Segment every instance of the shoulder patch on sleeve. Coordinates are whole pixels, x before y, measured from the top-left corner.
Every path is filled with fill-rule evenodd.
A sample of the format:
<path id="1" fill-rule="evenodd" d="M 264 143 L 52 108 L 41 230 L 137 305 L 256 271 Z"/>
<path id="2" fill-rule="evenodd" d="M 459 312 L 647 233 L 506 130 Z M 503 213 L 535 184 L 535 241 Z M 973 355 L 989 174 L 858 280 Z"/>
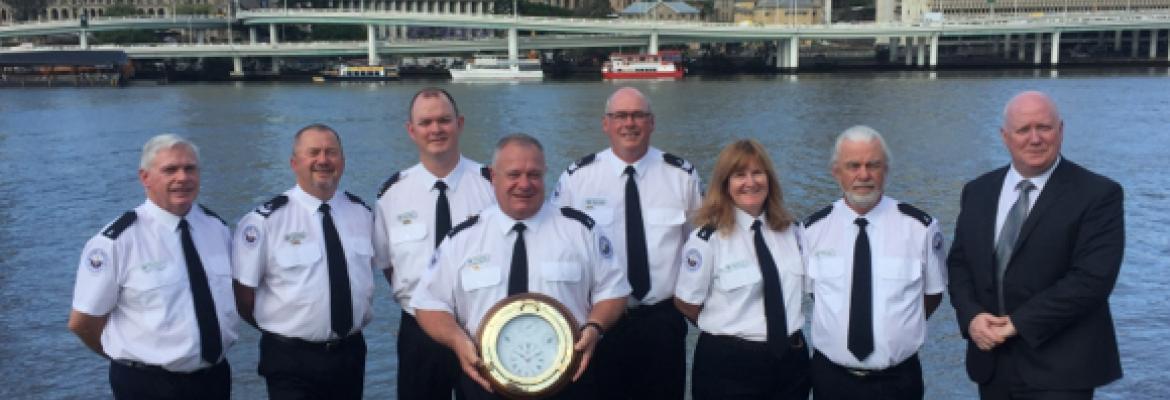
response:
<path id="1" fill-rule="evenodd" d="M 347 191 L 343 194 L 352 202 L 360 205 L 367 209 L 367 210 L 372 212 L 372 209 L 358 196 Z"/>
<path id="2" fill-rule="evenodd" d="M 116 220 L 107 227 L 101 234 L 106 237 L 112 240 L 117 238 L 123 232 L 136 221 L 137 217 L 136 213 L 132 210 L 124 213 Z"/>
<path id="3" fill-rule="evenodd" d="M 390 187 L 401 179 L 401 171 L 396 172 L 383 183 L 380 188 L 378 192 L 377 198 L 381 198 L 384 194 Z"/>
<path id="4" fill-rule="evenodd" d="M 813 213 L 806 218 L 804 222 L 804 227 L 810 227 L 817 222 L 828 216 L 831 212 L 833 208 L 833 204 L 831 204 Z"/>
<path id="5" fill-rule="evenodd" d="M 596 154 L 592 153 L 581 158 L 575 162 L 567 168 L 567 172 L 570 176 L 579 169 L 588 165 L 594 162 L 596 158 Z"/>
<path id="6" fill-rule="evenodd" d="M 455 226 L 451 229 L 447 236 L 449 238 L 453 238 L 457 234 L 462 231 L 474 225 L 478 222 L 479 216 L 477 215 L 470 215 L 467 219 Z"/>
<path id="7" fill-rule="evenodd" d="M 897 207 L 902 213 L 921 222 L 925 226 L 929 226 L 933 220 L 931 216 L 925 212 L 910 204 L 906 203 L 899 203 Z"/>
<path id="8" fill-rule="evenodd" d="M 666 163 L 681 169 L 685 171 L 689 174 L 693 174 L 694 170 L 694 167 L 691 163 L 680 157 L 669 153 L 663 153 L 663 158 Z"/>
<path id="9" fill-rule="evenodd" d="M 596 222 L 585 213 L 571 207 L 561 207 L 561 213 L 566 217 L 576 220 L 580 222 L 588 228 L 592 230 Z"/>
<path id="10" fill-rule="evenodd" d="M 705 241 L 709 241 L 709 240 L 712 235 L 716 230 L 716 226 L 708 224 L 710 225 L 705 225 L 701 228 L 699 230 L 696 234 L 697 237 Z"/>
<path id="11" fill-rule="evenodd" d="M 226 226 L 228 226 L 227 222 L 221 217 L 216 213 L 204 205 L 199 203 L 199 206 L 204 213 L 209 216 L 213 217 L 218 220 Z"/>
<path id="12" fill-rule="evenodd" d="M 256 213 L 266 218 L 270 216 L 274 212 L 287 204 L 289 200 L 286 195 L 281 194 L 264 203 L 255 209 Z"/>
<path id="13" fill-rule="evenodd" d="M 480 168 L 480 173 L 482 177 L 490 183 L 491 181 L 491 171 L 490 167 L 486 166 L 484 166 Z"/>

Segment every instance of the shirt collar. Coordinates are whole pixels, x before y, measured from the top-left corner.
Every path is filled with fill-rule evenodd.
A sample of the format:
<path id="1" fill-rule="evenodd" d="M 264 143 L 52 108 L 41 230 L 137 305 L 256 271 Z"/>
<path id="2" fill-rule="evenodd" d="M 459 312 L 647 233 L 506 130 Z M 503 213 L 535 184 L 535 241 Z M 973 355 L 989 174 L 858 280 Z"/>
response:
<path id="1" fill-rule="evenodd" d="M 1035 185 L 1036 189 L 1035 193 L 1040 193 L 1056 168 L 1061 161 L 1062 157 L 1058 156 L 1055 162 L 1046 170 L 1040 174 L 1031 178 L 1026 178 Z M 1009 168 L 1005 177 L 1004 188 L 1009 188 L 1014 191 L 1016 190 L 1016 185 L 1021 181 L 1025 179 L 1013 165 Z"/>
<path id="2" fill-rule="evenodd" d="M 888 207 L 894 202 L 889 198 L 883 194 L 879 199 L 876 205 L 864 215 L 859 214 L 845 202 L 843 198 L 838 200 L 839 207 L 835 207 L 843 210 L 845 216 L 849 218 L 850 221 L 863 217 L 867 219 L 870 224 Z"/>
<path id="3" fill-rule="evenodd" d="M 310 212 L 313 213 L 317 212 L 321 204 L 328 203 L 332 209 L 337 209 L 336 205 L 338 197 L 337 193 L 341 192 L 340 188 L 334 192 L 332 198 L 324 202 L 304 191 L 298 184 L 287 192 L 288 196 L 298 204 Z"/>
<path id="4" fill-rule="evenodd" d="M 497 230 L 503 235 L 507 235 L 513 228 L 517 222 L 523 222 L 526 226 L 526 232 L 530 233 L 536 231 L 542 223 L 546 220 L 548 215 L 550 215 L 552 206 L 546 200 L 536 214 L 526 219 L 518 221 L 511 218 L 500 209 L 498 204 L 493 205 L 491 209 L 485 211 L 485 214 L 490 213 L 495 213 L 498 218 L 493 219 L 499 222 L 495 224 Z"/>
<path id="5" fill-rule="evenodd" d="M 178 216 L 160 207 L 147 197 L 142 209 L 158 224 L 172 231 L 178 230 L 178 222 L 187 216 Z M 197 205 L 193 203 L 192 208 L 197 207 Z M 190 209 L 187 213 L 190 214 Z"/>
<path id="6" fill-rule="evenodd" d="M 453 170 L 445 177 L 437 177 L 428 170 L 421 163 L 419 164 L 421 172 L 425 177 L 424 182 L 428 183 L 428 190 L 437 191 L 434 186 L 435 182 L 440 180 L 444 181 L 447 186 L 447 190 L 453 192 L 457 191 L 457 187 L 463 173 L 470 168 L 470 161 L 461 155 L 459 161 Z"/>
<path id="7" fill-rule="evenodd" d="M 655 160 L 660 160 L 661 158 L 659 150 L 653 147 L 649 147 L 647 153 L 641 158 L 632 164 L 628 164 L 616 156 L 611 147 L 601 153 L 600 157 L 609 164 L 609 167 L 614 175 L 624 178 L 624 170 L 629 165 L 633 165 L 636 171 L 636 178 L 644 176 L 646 171 Z"/>
<path id="8" fill-rule="evenodd" d="M 754 217 L 738 207 L 734 207 L 735 213 L 734 212 L 736 224 L 744 230 L 750 231 L 754 222 L 758 220 L 761 221 L 762 226 L 766 226 L 766 212 L 761 212 L 760 217 Z"/>

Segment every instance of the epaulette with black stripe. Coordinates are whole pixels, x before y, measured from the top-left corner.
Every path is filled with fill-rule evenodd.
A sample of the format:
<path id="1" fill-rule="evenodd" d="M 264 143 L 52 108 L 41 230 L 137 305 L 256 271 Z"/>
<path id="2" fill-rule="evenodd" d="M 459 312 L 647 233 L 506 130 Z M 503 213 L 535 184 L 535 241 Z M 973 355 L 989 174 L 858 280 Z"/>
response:
<path id="1" fill-rule="evenodd" d="M 461 231 L 466 229 L 476 224 L 479 219 L 479 215 L 470 215 L 467 219 L 451 228 L 447 236 L 448 238 L 452 238 Z"/>
<path id="2" fill-rule="evenodd" d="M 352 202 L 360 205 L 367 209 L 367 210 L 372 212 L 372 209 L 358 196 L 347 191 L 343 194 Z"/>
<path id="3" fill-rule="evenodd" d="M 266 218 L 270 216 L 274 212 L 287 204 L 289 200 L 286 195 L 281 194 L 260 205 L 255 210 L 256 213 Z"/>
<path id="4" fill-rule="evenodd" d="M 567 168 L 567 172 L 570 176 L 579 169 L 590 164 L 594 162 L 596 158 L 596 153 L 592 153 L 583 157 L 575 162 Z"/>
<path id="5" fill-rule="evenodd" d="M 199 203 L 199 206 L 204 213 L 209 216 L 213 217 L 219 221 L 226 226 L 228 225 L 225 220 L 216 213 L 204 205 Z"/>
<path id="6" fill-rule="evenodd" d="M 491 171 L 490 167 L 486 166 L 484 166 L 480 168 L 480 173 L 482 177 L 490 183 L 491 181 Z"/>
<path id="7" fill-rule="evenodd" d="M 710 238 L 716 230 L 716 226 L 710 224 L 702 226 L 696 234 L 696 236 L 705 241 L 709 241 Z"/>
<path id="8" fill-rule="evenodd" d="M 925 226 L 929 226 L 933 219 L 929 214 L 908 203 L 899 203 L 897 207 L 902 213 L 921 222 Z"/>
<path id="9" fill-rule="evenodd" d="M 692 164 L 684 159 L 678 156 L 668 153 L 663 153 L 663 160 L 668 164 L 676 167 L 681 169 L 685 171 L 689 174 L 693 174 L 694 168 Z"/>
<path id="10" fill-rule="evenodd" d="M 102 231 L 102 235 L 112 240 L 116 238 L 136 221 L 137 217 L 136 213 L 133 210 L 124 212 L 119 218 L 109 225 L 106 229 Z"/>
<path id="11" fill-rule="evenodd" d="M 585 213 L 571 207 L 561 207 L 561 212 L 563 216 L 573 219 L 578 221 L 590 229 L 593 229 L 595 222 L 592 218 Z"/>
<path id="12" fill-rule="evenodd" d="M 377 198 L 381 198 L 388 189 L 394 184 L 400 180 L 401 176 L 401 171 L 395 173 L 384 182 L 381 186 L 378 193 Z"/>
<path id="13" fill-rule="evenodd" d="M 834 206 L 830 204 L 830 205 L 823 208 L 815 212 L 807 217 L 804 222 L 805 228 L 810 227 L 818 221 L 821 220 L 830 214 Z"/>

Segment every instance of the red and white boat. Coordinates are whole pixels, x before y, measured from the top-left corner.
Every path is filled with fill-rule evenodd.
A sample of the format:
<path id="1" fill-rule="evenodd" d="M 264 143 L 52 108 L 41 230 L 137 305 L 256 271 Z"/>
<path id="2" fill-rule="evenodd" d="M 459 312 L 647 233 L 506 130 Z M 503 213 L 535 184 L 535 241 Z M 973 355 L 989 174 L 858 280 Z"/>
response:
<path id="1" fill-rule="evenodd" d="M 682 78 L 686 71 L 675 61 L 668 58 L 680 58 L 676 55 L 654 54 L 612 54 L 609 60 L 603 64 L 601 71 L 603 79 L 639 79 Z"/>

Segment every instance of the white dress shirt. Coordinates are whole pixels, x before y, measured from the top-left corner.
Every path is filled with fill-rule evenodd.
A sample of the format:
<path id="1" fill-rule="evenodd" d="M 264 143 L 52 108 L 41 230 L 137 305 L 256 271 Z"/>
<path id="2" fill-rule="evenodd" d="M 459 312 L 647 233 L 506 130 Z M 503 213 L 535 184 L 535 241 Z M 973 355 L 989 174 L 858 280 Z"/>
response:
<path id="1" fill-rule="evenodd" d="M 708 334 L 733 336 L 756 342 L 767 342 L 767 331 L 764 306 L 764 283 L 755 251 L 753 222 L 759 219 L 765 243 L 776 265 L 782 289 L 788 336 L 800 329 L 805 323 L 801 302 L 805 292 L 803 287 L 806 261 L 801 252 L 802 228 L 796 223 L 781 233 L 770 229 L 763 214 L 757 219 L 736 207 L 734 228 L 729 232 L 714 231 L 706 240 L 699 236 L 700 231 L 691 234 L 684 248 L 684 257 L 674 296 L 687 303 L 703 306 L 698 317 L 698 328 Z"/>
<path id="2" fill-rule="evenodd" d="M 640 303 L 648 305 L 671 299 L 674 293 L 682 247 L 692 229 L 687 220 L 689 213 L 698 208 L 701 202 L 699 179 L 689 163 L 676 158 L 681 165 L 673 165 L 665 161 L 666 154 L 652 146 L 644 157 L 633 164 L 627 164 L 616 156 L 610 148 L 593 155 L 593 161 L 580 166 L 580 161 L 562 173 L 553 200 L 557 204 L 582 210 L 591 216 L 605 235 L 613 241 L 616 264 L 625 270 L 627 253 L 625 226 L 625 183 L 628 178 L 623 174 L 627 165 L 634 165 L 645 231 L 650 279 L 650 289 Z M 630 296 L 631 305 L 639 305 L 638 300 Z"/>
<path id="3" fill-rule="evenodd" d="M 411 295 L 434 253 L 436 208 L 439 192 L 435 187 L 436 181 L 443 181 L 447 186 L 446 193 L 453 227 L 495 202 L 494 194 L 489 180 L 483 176 L 483 166 L 462 156 L 456 167 L 444 178 L 435 177 L 420 163 L 397 174 L 397 182 L 387 181 L 388 185 L 376 201 L 374 238 L 375 266 L 382 268 L 392 268 L 391 290 L 395 299 L 404 310 L 413 316 L 414 310 L 409 306 Z"/>
<path id="4" fill-rule="evenodd" d="M 1001 190 L 997 205 L 996 221 L 994 243 L 998 243 L 999 238 L 1002 228 L 1011 209 L 1019 197 L 1019 191 L 1015 186 L 1021 181 L 1025 179 L 1013 166 L 1009 166 Z M 1060 161 L 1059 157 L 1051 167 L 1042 173 L 1032 178 L 1026 178 L 1036 187 L 1029 194 L 1029 203 L 1027 209 L 1030 211 L 1035 204 L 1047 182 L 1056 168 Z"/>
<path id="5" fill-rule="evenodd" d="M 814 301 L 812 320 L 812 342 L 815 348 L 836 364 L 852 368 L 871 369 L 884 369 L 898 364 L 916 353 L 925 340 L 926 324 L 923 299 L 925 294 L 941 294 L 946 285 L 943 240 L 937 221 L 923 213 L 917 219 L 900 210 L 897 200 L 883 196 L 877 205 L 864 216 L 857 214 L 841 200 L 836 201 L 827 216 L 806 225 L 809 260 L 808 270 Z M 847 347 L 852 287 L 854 245 L 860 228 L 854 222 L 859 216 L 868 219 L 867 234 L 871 250 L 874 352 L 863 361 L 857 360 Z"/>
<path id="6" fill-rule="evenodd" d="M 536 215 L 524 221 L 513 220 L 494 205 L 483 211 L 473 225 L 464 228 L 442 243 L 428 272 L 423 277 L 413 296 L 411 306 L 416 309 L 450 312 L 470 335 L 476 335 L 482 319 L 490 308 L 507 296 L 513 247 L 518 234 L 512 229 L 518 221 L 527 225 L 524 234 L 528 266 L 528 291 L 553 297 L 566 306 L 580 325 L 585 322 L 594 304 L 606 300 L 628 296 L 630 289 L 623 271 L 613 264 L 614 254 L 609 239 L 575 219 L 564 216 L 561 210 L 546 202 Z"/>
<path id="7" fill-rule="evenodd" d="M 72 308 L 91 316 L 110 316 L 101 336 L 102 348 L 111 359 L 133 361 L 162 367 L 173 372 L 188 372 L 211 366 L 202 357 L 199 331 L 178 224 L 183 217 L 188 221 L 190 234 L 204 268 L 215 307 L 224 353 L 238 337 L 235 328 L 238 321 L 231 281 L 230 250 L 230 231 L 224 223 L 201 208 L 192 208 L 185 217 L 176 216 L 147 201 L 133 210 L 133 218 L 127 216 L 109 225 L 87 242 L 79 263 Z M 131 225 L 115 228 L 126 221 Z"/>
<path id="8" fill-rule="evenodd" d="M 243 285 L 256 289 L 253 316 L 259 327 L 264 331 L 315 342 L 338 339 L 331 327 L 330 288 L 327 253 L 323 236 L 322 214 L 317 210 L 323 202 L 307 193 L 298 186 L 285 192 L 287 204 L 277 206 L 271 201 L 244 216 L 238 224 L 233 243 L 234 278 Z M 354 197 L 339 191 L 327 202 L 345 254 L 350 288 L 354 326 L 352 332 L 360 331 L 372 318 L 371 308 L 373 291 L 372 268 L 373 251 L 371 243 L 373 218 L 370 211 Z"/>

